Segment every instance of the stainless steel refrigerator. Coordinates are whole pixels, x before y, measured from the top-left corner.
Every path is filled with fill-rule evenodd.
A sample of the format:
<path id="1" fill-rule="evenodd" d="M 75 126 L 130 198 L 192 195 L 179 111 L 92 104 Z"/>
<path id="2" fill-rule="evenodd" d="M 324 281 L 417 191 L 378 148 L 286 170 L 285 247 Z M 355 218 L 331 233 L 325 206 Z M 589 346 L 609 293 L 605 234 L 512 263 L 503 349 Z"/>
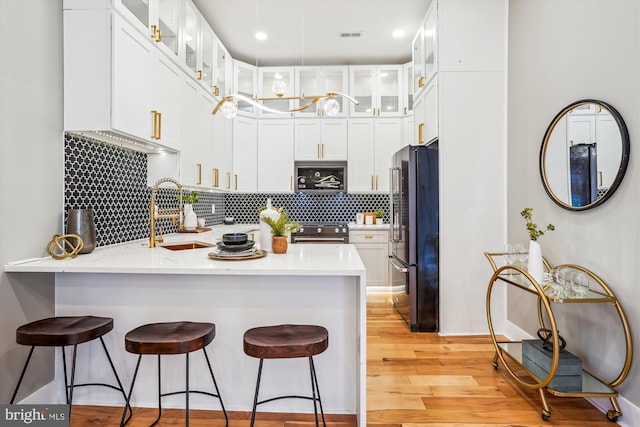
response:
<path id="1" fill-rule="evenodd" d="M 438 139 L 436 138 L 426 144 L 418 146 L 406 146 L 393 155 L 390 174 L 390 212 L 391 216 L 389 261 L 392 268 L 392 299 L 395 306 L 413 332 L 439 331 L 439 195 L 438 172 Z"/>

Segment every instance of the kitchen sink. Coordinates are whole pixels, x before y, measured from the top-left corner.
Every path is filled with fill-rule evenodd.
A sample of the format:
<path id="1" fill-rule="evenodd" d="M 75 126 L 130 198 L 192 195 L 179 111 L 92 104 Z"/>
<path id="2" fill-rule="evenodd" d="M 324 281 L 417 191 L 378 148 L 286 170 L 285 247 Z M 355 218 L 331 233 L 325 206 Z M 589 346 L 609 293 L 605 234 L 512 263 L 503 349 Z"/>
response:
<path id="1" fill-rule="evenodd" d="M 183 242 L 168 244 L 159 245 L 159 247 L 174 251 L 185 250 L 196 249 L 210 247 L 214 246 L 213 244 L 204 242 L 194 241 L 189 242 Z"/>

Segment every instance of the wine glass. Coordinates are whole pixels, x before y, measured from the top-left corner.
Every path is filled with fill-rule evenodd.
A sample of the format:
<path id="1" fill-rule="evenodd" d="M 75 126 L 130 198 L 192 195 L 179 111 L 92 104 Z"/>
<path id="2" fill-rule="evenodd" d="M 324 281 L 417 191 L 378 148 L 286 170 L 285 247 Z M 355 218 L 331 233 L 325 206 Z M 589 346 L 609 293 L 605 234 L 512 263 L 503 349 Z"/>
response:
<path id="1" fill-rule="evenodd" d="M 523 243 L 518 243 L 514 245 L 515 258 L 519 265 L 523 268 L 525 268 L 528 257 L 528 253 Z"/>
<path id="2" fill-rule="evenodd" d="M 504 255 L 504 256 L 507 266 L 512 266 L 516 260 L 516 258 L 515 245 L 507 243 L 505 246 Z"/>
<path id="3" fill-rule="evenodd" d="M 579 271 L 575 271 L 571 273 L 571 288 L 576 296 L 581 297 L 585 297 L 589 289 L 589 286 L 587 278 L 585 274 Z"/>

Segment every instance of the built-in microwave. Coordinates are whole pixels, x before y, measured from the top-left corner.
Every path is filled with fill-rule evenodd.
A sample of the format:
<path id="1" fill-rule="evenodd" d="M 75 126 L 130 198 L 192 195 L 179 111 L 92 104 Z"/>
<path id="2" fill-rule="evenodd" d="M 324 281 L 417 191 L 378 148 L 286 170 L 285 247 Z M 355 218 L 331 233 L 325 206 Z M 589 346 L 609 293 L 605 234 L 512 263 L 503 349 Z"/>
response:
<path id="1" fill-rule="evenodd" d="M 308 162 L 295 162 L 295 173 L 296 179 L 295 192 L 312 193 L 332 193 L 347 192 L 347 161 L 329 161 L 323 162 L 310 161 Z"/>

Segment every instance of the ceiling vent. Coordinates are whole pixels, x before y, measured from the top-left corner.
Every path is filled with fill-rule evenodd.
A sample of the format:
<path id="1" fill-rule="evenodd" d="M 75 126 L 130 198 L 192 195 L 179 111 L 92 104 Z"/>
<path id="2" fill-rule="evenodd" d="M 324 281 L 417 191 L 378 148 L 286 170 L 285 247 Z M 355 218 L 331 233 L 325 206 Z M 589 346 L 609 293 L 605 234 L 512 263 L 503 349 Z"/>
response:
<path id="1" fill-rule="evenodd" d="M 362 32 L 343 32 L 345 33 L 340 33 L 340 37 L 343 38 L 358 38 L 362 36 Z"/>

